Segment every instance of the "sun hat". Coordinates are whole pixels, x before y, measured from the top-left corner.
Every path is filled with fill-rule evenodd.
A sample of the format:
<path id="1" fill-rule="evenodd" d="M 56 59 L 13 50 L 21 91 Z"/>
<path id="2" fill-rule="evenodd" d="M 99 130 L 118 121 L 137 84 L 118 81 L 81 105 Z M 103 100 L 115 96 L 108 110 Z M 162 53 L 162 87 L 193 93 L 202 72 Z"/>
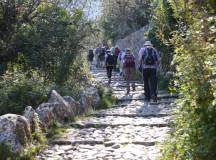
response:
<path id="1" fill-rule="evenodd" d="M 131 54 L 131 51 L 130 53 L 131 49 L 130 48 L 126 48 L 126 54 Z"/>
<path id="2" fill-rule="evenodd" d="M 152 41 L 145 41 L 144 46 L 153 46 L 151 42 Z"/>
<path id="3" fill-rule="evenodd" d="M 131 49 L 130 48 L 126 48 L 126 51 L 131 51 Z"/>

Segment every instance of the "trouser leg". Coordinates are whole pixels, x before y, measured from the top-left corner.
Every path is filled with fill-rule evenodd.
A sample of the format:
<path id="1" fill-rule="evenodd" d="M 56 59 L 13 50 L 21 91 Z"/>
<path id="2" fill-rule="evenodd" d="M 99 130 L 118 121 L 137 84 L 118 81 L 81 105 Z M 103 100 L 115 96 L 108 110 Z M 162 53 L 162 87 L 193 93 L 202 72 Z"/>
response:
<path id="1" fill-rule="evenodd" d="M 124 70 L 125 74 L 124 72 L 125 76 L 126 84 L 127 94 L 129 94 L 130 90 L 130 75 L 129 68 L 124 68 Z"/>
<path id="2" fill-rule="evenodd" d="M 150 72 L 150 81 L 151 95 L 154 99 L 155 98 L 157 97 L 157 82 L 156 69 L 151 69 Z"/>
<path id="3" fill-rule="evenodd" d="M 96 66 L 99 67 L 100 65 L 100 61 L 98 55 L 96 61 Z"/>
<path id="4" fill-rule="evenodd" d="M 112 82 L 111 81 L 112 72 L 112 68 L 113 67 L 109 66 L 107 67 L 106 68 L 107 72 L 107 76 L 109 80 L 108 83 Z"/>
<path id="5" fill-rule="evenodd" d="M 144 86 L 144 90 L 145 98 L 149 100 L 150 100 L 151 96 L 150 98 L 150 93 L 149 78 L 149 69 L 143 69 L 143 74 Z"/>
<path id="6" fill-rule="evenodd" d="M 134 67 L 132 69 L 131 67 L 131 72 L 130 77 L 131 75 L 130 80 L 132 84 L 132 88 L 134 92 L 135 90 L 135 85 L 134 78 L 136 70 Z"/>

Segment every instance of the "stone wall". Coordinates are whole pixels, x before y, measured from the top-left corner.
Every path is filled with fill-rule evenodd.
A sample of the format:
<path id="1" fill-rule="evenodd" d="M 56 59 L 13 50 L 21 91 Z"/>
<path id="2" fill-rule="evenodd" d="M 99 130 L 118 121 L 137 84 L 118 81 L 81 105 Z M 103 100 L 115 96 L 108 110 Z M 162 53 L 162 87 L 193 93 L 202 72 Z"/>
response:
<path id="1" fill-rule="evenodd" d="M 89 87 L 84 90 L 81 95 L 80 101 L 75 101 L 72 97 L 68 96 L 63 97 L 58 93 L 54 90 L 52 90 L 50 97 L 48 101 L 39 105 L 35 110 L 31 106 L 27 106 L 25 110 L 23 115 L 9 114 L 4 115 L 0 116 L 0 146 L 4 145 L 9 147 L 14 156 L 22 153 L 24 148 L 26 148 L 31 145 L 32 139 L 32 133 L 42 129 L 39 128 L 43 128 L 43 130 L 47 130 L 48 128 L 52 127 L 55 122 L 59 122 L 59 123 L 63 122 L 67 118 L 72 118 L 78 115 L 83 114 L 90 110 L 99 103 L 100 99 L 97 88 Z M 0 154 L 0 159 L 2 158 Z M 8 151 L 3 151 L 6 152 Z"/>
<path id="2" fill-rule="evenodd" d="M 118 40 L 116 43 L 116 45 L 118 45 L 121 49 L 126 48 L 130 48 L 136 56 L 137 54 L 138 53 L 140 48 L 143 47 L 144 41 L 145 43 L 146 38 L 145 34 L 147 33 L 149 26 L 146 26 L 137 31 L 131 34 L 123 39 Z"/>

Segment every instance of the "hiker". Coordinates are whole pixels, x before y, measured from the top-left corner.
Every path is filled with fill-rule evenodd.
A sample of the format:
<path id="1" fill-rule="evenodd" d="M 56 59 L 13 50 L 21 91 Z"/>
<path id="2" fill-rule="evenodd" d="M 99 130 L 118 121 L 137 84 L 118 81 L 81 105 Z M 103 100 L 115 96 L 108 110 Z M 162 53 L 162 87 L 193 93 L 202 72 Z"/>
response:
<path id="1" fill-rule="evenodd" d="M 106 72 L 107 70 L 108 84 L 112 83 L 111 82 L 112 72 L 114 64 L 114 56 L 111 52 L 111 50 L 107 50 L 106 53 L 105 60 Z"/>
<path id="2" fill-rule="evenodd" d="M 139 63 L 141 64 L 142 68 L 144 84 L 145 100 L 149 102 L 151 98 L 154 101 L 152 102 L 157 102 L 157 69 L 159 62 L 159 56 L 157 51 L 153 46 L 151 43 L 151 41 L 146 41 L 144 44 L 144 48 L 141 48 L 139 52 Z"/>
<path id="3" fill-rule="evenodd" d="M 119 71 L 117 65 L 118 59 L 119 53 L 120 55 L 120 50 L 118 46 L 116 45 L 114 49 L 114 59 L 115 57 L 114 69 L 115 71 Z"/>
<path id="4" fill-rule="evenodd" d="M 99 55 L 101 54 L 102 50 L 102 45 L 100 44 L 96 45 L 98 46 L 95 51 L 96 61 L 96 66 L 97 68 L 100 67 L 100 60 Z"/>
<path id="5" fill-rule="evenodd" d="M 87 58 L 89 63 L 90 68 L 91 70 L 92 63 L 94 58 L 94 54 L 93 49 L 89 49 Z"/>
<path id="6" fill-rule="evenodd" d="M 106 49 L 107 48 L 103 47 L 102 46 L 101 51 L 98 57 L 99 59 L 99 67 L 104 67 L 105 66 L 104 63 L 105 59 Z"/>
<path id="7" fill-rule="evenodd" d="M 131 52 L 130 48 L 127 48 L 125 53 L 123 57 L 123 62 L 124 74 L 127 85 L 127 94 L 131 93 L 130 92 L 130 84 L 132 80 L 132 88 L 134 92 L 135 90 L 135 81 L 134 83 L 133 79 L 135 72 L 135 58 L 133 54 Z"/>

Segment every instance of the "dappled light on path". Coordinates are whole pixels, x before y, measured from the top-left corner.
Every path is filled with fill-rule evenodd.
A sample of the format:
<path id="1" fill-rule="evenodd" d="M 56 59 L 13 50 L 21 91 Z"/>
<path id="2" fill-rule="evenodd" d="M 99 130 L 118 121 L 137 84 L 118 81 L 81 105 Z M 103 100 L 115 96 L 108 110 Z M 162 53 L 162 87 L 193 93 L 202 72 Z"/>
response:
<path id="1" fill-rule="evenodd" d="M 58 138 L 54 139 L 48 149 L 41 153 L 38 159 L 50 159 L 48 158 L 79 160 L 154 160 L 160 155 L 159 150 L 158 143 L 163 141 L 166 138 L 167 134 L 170 130 L 171 113 L 176 95 L 171 95 L 165 91 L 159 91 L 159 99 L 157 103 L 144 102 L 143 89 L 143 85 L 141 81 L 136 81 L 136 91 L 131 92 L 129 95 L 126 95 L 126 84 L 122 77 L 120 77 L 118 73 L 115 72 L 110 86 L 113 90 L 113 94 L 117 99 L 117 104 L 111 108 L 107 109 L 98 110 L 90 113 L 88 117 L 77 121 L 70 124 L 71 128 L 67 129 L 65 133 Z M 92 73 L 96 79 L 99 82 L 106 86 L 108 81 L 105 70 L 93 68 Z"/>

